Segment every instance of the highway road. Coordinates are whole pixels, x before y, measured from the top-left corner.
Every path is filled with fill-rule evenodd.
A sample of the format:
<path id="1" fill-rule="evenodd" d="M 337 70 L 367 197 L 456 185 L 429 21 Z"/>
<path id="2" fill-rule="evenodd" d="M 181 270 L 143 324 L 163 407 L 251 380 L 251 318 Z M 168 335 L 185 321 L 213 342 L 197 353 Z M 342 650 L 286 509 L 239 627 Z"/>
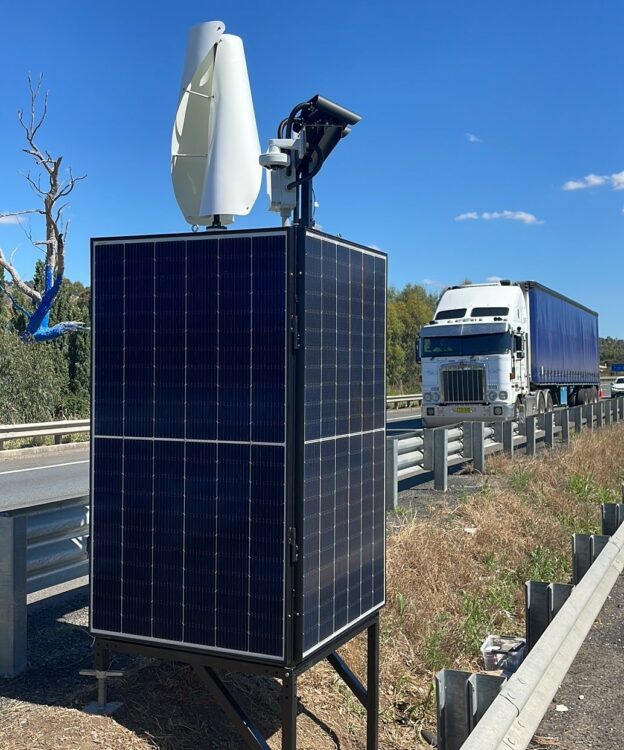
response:
<path id="1" fill-rule="evenodd" d="M 89 481 L 89 443 L 84 444 L 70 451 L 58 451 L 30 456 L 23 453 L 18 457 L 3 459 L 0 463 L 0 512 L 27 505 L 31 506 L 53 499 L 63 499 L 87 494 Z"/>
<path id="2" fill-rule="evenodd" d="M 26 506 L 33 506 L 51 499 L 61 499 L 80 496 L 88 493 L 89 483 L 89 447 L 87 443 L 71 450 L 32 455 L 22 452 L 20 456 L 0 459 L 0 512 Z M 420 419 L 420 409 L 389 410 L 387 419 L 390 432 L 409 430 L 422 426 Z"/>

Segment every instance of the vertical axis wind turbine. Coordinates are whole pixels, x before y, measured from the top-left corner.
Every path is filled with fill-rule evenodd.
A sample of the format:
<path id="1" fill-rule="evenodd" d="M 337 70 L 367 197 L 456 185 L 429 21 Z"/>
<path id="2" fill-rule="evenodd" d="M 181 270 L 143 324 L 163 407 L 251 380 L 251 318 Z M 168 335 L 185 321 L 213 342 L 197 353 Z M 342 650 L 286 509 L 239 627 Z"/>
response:
<path id="1" fill-rule="evenodd" d="M 189 224 L 216 228 L 232 223 L 236 215 L 247 215 L 251 211 L 260 190 L 262 171 L 259 163 L 260 147 L 243 45 L 239 37 L 225 33 L 225 24 L 219 20 L 196 25 L 191 30 L 188 42 L 180 96 L 172 135 L 171 166 L 174 194 L 184 217 Z"/>

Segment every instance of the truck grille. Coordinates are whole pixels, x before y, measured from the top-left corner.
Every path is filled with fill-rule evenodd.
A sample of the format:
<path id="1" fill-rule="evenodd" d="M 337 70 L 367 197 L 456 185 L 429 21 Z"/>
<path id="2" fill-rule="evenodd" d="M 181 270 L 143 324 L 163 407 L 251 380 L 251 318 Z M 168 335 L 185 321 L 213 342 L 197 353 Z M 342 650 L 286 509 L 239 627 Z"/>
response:
<path id="1" fill-rule="evenodd" d="M 442 400 L 446 403 L 481 403 L 486 401 L 486 381 L 484 368 L 463 367 L 461 368 L 449 368 L 442 371 Z"/>

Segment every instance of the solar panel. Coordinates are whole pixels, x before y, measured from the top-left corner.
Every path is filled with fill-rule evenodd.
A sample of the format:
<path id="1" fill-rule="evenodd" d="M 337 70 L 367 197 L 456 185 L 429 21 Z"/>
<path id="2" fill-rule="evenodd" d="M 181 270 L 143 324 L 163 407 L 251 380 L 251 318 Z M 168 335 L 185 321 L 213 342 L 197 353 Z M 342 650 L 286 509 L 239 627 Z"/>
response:
<path id="1" fill-rule="evenodd" d="M 382 606 L 384 594 L 385 255 L 310 231 L 300 253 L 295 229 L 274 230 L 99 240 L 92 241 L 93 323 L 91 625 L 92 633 L 282 664 L 305 655 Z M 297 533 L 299 559 L 291 553 L 290 539 Z"/>
<path id="2" fill-rule="evenodd" d="M 310 233 L 306 241 L 303 324 L 305 333 L 304 400 L 304 421 L 305 425 L 302 530 L 303 656 L 310 654 L 314 649 L 381 606 L 384 601 L 385 507 L 385 338 L 386 256 L 355 245 Z"/>
<path id="3" fill-rule="evenodd" d="M 284 622 L 286 355 L 286 234 L 271 234 L 95 242 L 93 249 L 94 314 L 92 630 L 153 641 L 282 658 Z"/>

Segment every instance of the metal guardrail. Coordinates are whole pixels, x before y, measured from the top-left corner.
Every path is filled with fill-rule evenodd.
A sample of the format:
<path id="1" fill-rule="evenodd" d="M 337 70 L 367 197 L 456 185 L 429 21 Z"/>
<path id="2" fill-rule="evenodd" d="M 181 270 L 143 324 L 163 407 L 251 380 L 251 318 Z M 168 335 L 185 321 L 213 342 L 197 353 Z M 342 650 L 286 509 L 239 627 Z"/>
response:
<path id="1" fill-rule="evenodd" d="M 402 403 L 407 407 L 414 404 L 418 406 L 422 405 L 422 393 L 415 393 L 417 394 L 412 394 L 388 396 L 386 399 L 387 408 L 393 406 L 398 409 Z"/>
<path id="2" fill-rule="evenodd" d="M 523 423 L 508 422 L 490 423 L 465 423 L 449 428 L 425 428 L 387 437 L 386 480 L 387 509 L 397 509 L 399 484 L 407 480 L 433 473 L 434 488 L 443 491 L 447 490 L 449 468 L 459 464 L 472 463 L 477 471 L 484 471 L 485 455 L 503 451 L 512 456 L 516 448 L 525 447 L 527 455 L 535 455 L 538 442 L 543 441 L 548 447 L 553 447 L 557 439 L 562 443 L 569 442 L 571 432 L 580 432 L 583 428 L 590 429 L 599 428 L 624 419 L 624 396 L 582 406 L 557 409 L 553 412 L 527 417 Z"/>
<path id="3" fill-rule="evenodd" d="M 69 420 L 40 423 L 8 425 L 0 425 L 0 450 L 4 450 L 4 441 L 26 438 L 55 436 L 55 444 L 60 444 L 64 435 L 88 432 L 90 431 L 90 419 L 82 420 Z"/>
<path id="4" fill-rule="evenodd" d="M 70 581 L 88 574 L 88 496 L 52 501 L 33 507 L 0 512 L 0 677 L 11 677 L 26 669 L 27 645 L 27 595 L 49 587 Z"/>
<path id="5" fill-rule="evenodd" d="M 548 626 L 537 640 L 517 671 L 512 675 L 463 744 L 460 750 L 525 750 L 530 743 L 559 687 L 587 636 L 617 579 L 624 569 L 624 525 L 621 525 L 610 538 L 601 545 L 602 549 L 567 598 Z M 605 506 L 604 510 L 613 510 L 614 506 Z"/>

